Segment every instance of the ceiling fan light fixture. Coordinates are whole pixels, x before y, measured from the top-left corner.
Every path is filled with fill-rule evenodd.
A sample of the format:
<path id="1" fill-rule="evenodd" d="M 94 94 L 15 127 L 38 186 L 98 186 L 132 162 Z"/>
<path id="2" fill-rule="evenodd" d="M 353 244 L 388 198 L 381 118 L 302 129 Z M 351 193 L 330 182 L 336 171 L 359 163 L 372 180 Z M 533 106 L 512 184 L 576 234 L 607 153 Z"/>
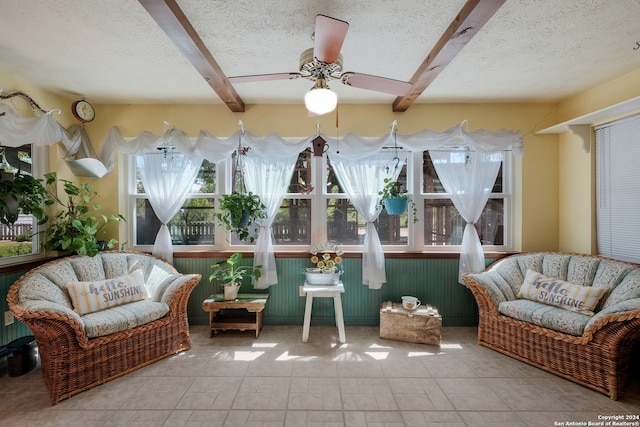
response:
<path id="1" fill-rule="evenodd" d="M 333 111 L 337 105 L 337 94 L 329 89 L 324 78 L 318 78 L 314 87 L 310 91 L 306 93 L 304 98 L 306 107 L 311 113 L 318 115 L 322 115 Z"/>

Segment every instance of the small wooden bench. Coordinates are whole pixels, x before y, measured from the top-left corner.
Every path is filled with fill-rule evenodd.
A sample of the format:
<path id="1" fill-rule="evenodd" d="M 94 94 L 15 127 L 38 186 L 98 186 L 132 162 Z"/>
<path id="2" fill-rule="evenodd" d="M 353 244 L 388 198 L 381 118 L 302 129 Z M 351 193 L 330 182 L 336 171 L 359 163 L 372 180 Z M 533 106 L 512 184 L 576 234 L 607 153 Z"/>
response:
<path id="1" fill-rule="evenodd" d="M 257 338 L 262 327 L 262 313 L 269 298 L 269 294 L 238 294 L 237 298 L 233 300 L 225 300 L 223 294 L 215 294 L 204 300 L 202 306 L 204 311 L 209 313 L 209 318 L 210 338 L 218 331 L 235 330 L 243 331 L 250 330 L 255 330 Z M 237 311 L 243 309 L 254 314 L 248 317 L 240 315 L 237 312 L 231 315 L 231 311 Z M 221 310 L 225 310 L 224 314 Z"/>

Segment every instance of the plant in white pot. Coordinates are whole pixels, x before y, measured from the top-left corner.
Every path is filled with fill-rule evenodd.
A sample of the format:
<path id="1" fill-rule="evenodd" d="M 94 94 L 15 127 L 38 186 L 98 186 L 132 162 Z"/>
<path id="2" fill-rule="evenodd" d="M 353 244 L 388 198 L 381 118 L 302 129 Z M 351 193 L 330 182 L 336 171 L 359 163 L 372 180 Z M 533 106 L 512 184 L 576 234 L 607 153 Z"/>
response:
<path id="1" fill-rule="evenodd" d="M 244 279 L 249 278 L 253 280 L 258 280 L 261 276 L 261 266 L 252 267 L 239 265 L 243 257 L 241 253 L 234 253 L 227 259 L 216 263 L 211 266 L 213 272 L 208 279 L 212 282 L 216 279 L 220 280 L 222 286 L 224 290 L 224 296 L 225 300 L 233 300 L 237 298 L 237 294 Z"/>

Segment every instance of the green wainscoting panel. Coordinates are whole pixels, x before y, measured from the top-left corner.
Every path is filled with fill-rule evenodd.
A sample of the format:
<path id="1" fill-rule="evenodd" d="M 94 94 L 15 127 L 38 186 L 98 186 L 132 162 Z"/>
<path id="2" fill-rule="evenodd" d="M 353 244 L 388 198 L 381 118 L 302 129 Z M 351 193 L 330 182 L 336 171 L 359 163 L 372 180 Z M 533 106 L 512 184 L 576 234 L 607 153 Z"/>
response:
<path id="1" fill-rule="evenodd" d="M 6 299 L 10 286 L 25 272 L 21 272 L 19 273 L 13 273 L 0 276 L 0 312 L 3 316 L 0 316 L 0 345 L 6 344 L 18 338 L 28 335 L 32 335 L 31 331 L 21 322 L 16 319 L 15 318 L 13 324 L 6 326 L 4 323 L 4 313 L 9 310 L 8 303 Z"/>
<path id="2" fill-rule="evenodd" d="M 380 304 L 388 299 L 399 302 L 402 295 L 412 295 L 418 297 L 423 303 L 436 306 L 442 315 L 444 325 L 453 326 L 477 325 L 478 319 L 477 305 L 470 291 L 457 282 L 458 259 L 424 259 L 392 258 L 386 260 L 387 283 L 377 290 L 372 290 L 362 284 L 361 258 L 346 258 L 343 263 L 344 273 L 342 277 L 346 289 L 342 299 L 345 325 L 378 325 Z M 255 290 L 249 283 L 242 285 L 241 292 L 264 292 L 271 294 L 263 315 L 265 324 L 279 324 L 302 325 L 306 298 L 299 296 L 299 288 L 304 282 L 303 269 L 309 266 L 309 257 L 305 255 L 299 258 L 276 258 L 279 283 L 264 290 Z M 220 289 L 208 281 L 212 264 L 224 258 L 176 258 L 173 263 L 181 273 L 200 273 L 204 277 L 192 293 L 188 305 L 189 321 L 193 324 L 208 324 L 208 315 L 201 308 L 202 301 Z M 312 325 L 335 325 L 333 302 L 331 298 L 315 298 L 312 314 Z M 0 316 L 0 346 L 32 332 L 23 324 L 16 320 L 9 326 L 4 326 L 4 316 Z M 6 298 L 9 288 L 24 272 L 0 275 L 0 314 L 9 310 Z M 243 264 L 251 265 L 252 259 L 243 259 Z M 488 259 L 487 265 L 493 261 Z"/>
<path id="3" fill-rule="evenodd" d="M 343 264 L 344 272 L 342 279 L 345 286 L 345 293 L 342 297 L 345 325 L 379 325 L 379 312 L 382 302 L 389 300 L 400 302 L 401 295 L 415 295 L 425 304 L 430 304 L 438 308 L 443 317 L 443 324 L 451 326 L 477 325 L 478 319 L 477 306 L 471 292 L 457 281 L 458 271 L 458 259 L 419 259 L 395 258 L 386 260 L 387 283 L 377 290 L 372 290 L 362 284 L 361 258 L 345 258 Z M 240 292 L 266 292 L 271 295 L 263 314 L 264 324 L 277 324 L 302 325 L 306 298 L 299 296 L 299 288 L 304 282 L 302 271 L 309 266 L 308 256 L 298 258 L 276 258 L 279 283 L 264 290 L 254 290 L 250 284 L 243 284 Z M 176 258 L 173 263 L 180 272 L 202 274 L 203 279 L 193 292 L 189 301 L 188 310 L 189 319 L 192 324 L 208 324 L 208 317 L 201 307 L 202 301 L 219 289 L 208 281 L 211 265 L 221 259 Z M 312 314 L 312 324 L 321 325 L 334 325 L 333 299 L 328 298 L 315 298 Z M 251 265 L 252 259 L 244 259 L 247 265 Z"/>

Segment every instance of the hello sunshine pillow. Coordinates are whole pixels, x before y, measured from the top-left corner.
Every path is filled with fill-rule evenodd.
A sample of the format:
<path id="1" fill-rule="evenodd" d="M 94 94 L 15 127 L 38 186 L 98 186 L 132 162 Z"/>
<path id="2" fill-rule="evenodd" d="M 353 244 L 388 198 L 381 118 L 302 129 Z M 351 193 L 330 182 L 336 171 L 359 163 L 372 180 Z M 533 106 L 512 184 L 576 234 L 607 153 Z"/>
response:
<path id="1" fill-rule="evenodd" d="M 518 298 L 522 298 L 562 308 L 571 311 L 592 316 L 598 303 L 608 289 L 603 287 L 583 286 L 577 285 L 558 279 L 550 278 L 531 270 L 527 270 L 524 282 L 518 294 Z"/>
<path id="2" fill-rule="evenodd" d="M 78 314 L 82 315 L 106 309 L 112 307 L 136 301 L 150 298 L 149 290 L 145 284 L 142 271 L 138 269 L 125 276 L 97 281 L 73 281 L 65 284 L 71 298 L 74 309 Z"/>

